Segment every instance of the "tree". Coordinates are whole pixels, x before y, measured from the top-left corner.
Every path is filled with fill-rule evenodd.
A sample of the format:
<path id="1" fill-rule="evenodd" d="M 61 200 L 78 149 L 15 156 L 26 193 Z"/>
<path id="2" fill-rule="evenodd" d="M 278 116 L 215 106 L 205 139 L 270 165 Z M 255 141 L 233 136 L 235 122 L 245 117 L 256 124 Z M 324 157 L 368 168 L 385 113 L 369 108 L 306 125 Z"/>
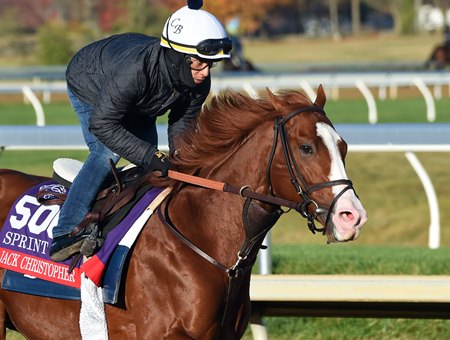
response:
<path id="1" fill-rule="evenodd" d="M 125 9 L 126 7 L 124 0 L 120 1 L 114 0 L 100 0 L 98 19 L 98 25 L 101 32 L 113 32 L 120 29 L 122 27 L 124 27 L 127 20 Z"/>
<path id="2" fill-rule="evenodd" d="M 136 0 L 128 0 L 126 11 L 127 11 L 127 23 L 124 28 L 129 31 L 135 31 L 158 36 L 161 34 L 164 24 L 171 12 L 166 5 L 158 1 Z M 180 4 L 177 9 L 182 6 Z"/>
<path id="3" fill-rule="evenodd" d="M 56 9 L 53 5 L 53 0 L 35 0 L 31 1 L 27 0 L 6 0 L 4 7 L 10 9 L 17 9 L 18 16 L 17 17 L 19 24 L 23 31 L 34 31 L 38 29 L 41 25 L 51 20 L 55 17 L 57 13 Z"/>
<path id="4" fill-rule="evenodd" d="M 331 29 L 331 33 L 332 37 L 336 40 L 340 39 L 341 35 L 339 29 L 338 7 L 338 0 L 329 0 L 329 10 Z"/>
<path id="5" fill-rule="evenodd" d="M 53 21 L 44 25 L 39 29 L 38 34 L 37 56 L 40 63 L 49 65 L 58 64 L 66 64 L 70 59 L 73 53 L 71 48 L 71 44 L 67 34 L 67 28 L 65 24 L 60 21 Z"/>
<path id="6" fill-rule="evenodd" d="M 361 30 L 360 13 L 360 0 L 351 0 L 351 4 L 352 22 L 352 31 L 353 35 L 357 35 L 360 34 Z"/>
<path id="7" fill-rule="evenodd" d="M 16 18 L 19 16 L 19 9 L 14 7 L 6 8 L 6 9 L 0 13 L 0 34 L 4 36 L 11 36 L 16 34 L 19 33 L 21 28 L 19 23 Z"/>

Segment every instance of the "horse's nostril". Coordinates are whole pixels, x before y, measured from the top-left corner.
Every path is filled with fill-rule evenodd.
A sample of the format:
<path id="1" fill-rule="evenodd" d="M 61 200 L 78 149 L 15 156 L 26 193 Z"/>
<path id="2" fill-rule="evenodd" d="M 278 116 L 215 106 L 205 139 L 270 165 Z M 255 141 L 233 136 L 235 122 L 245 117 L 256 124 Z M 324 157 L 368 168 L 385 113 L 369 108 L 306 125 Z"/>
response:
<path id="1" fill-rule="evenodd" d="M 350 211 L 341 211 L 340 213 L 339 211 L 339 216 L 343 221 L 347 223 L 353 221 L 355 219 L 355 215 Z"/>
<path id="2" fill-rule="evenodd" d="M 357 227 L 361 225 L 362 220 L 362 216 L 360 214 L 351 212 L 352 211 L 343 211 L 339 213 L 339 217 L 343 223 L 353 227 Z"/>

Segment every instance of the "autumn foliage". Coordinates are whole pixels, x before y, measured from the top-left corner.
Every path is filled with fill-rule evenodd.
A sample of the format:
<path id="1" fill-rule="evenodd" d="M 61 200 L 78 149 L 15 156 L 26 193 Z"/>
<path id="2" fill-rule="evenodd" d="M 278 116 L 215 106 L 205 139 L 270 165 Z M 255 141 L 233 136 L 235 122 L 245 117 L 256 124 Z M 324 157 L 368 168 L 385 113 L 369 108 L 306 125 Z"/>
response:
<path id="1" fill-rule="evenodd" d="M 154 11 L 172 12 L 186 4 L 186 0 L 31 0 L 2 0 L 0 4 L 0 18 L 13 8 L 17 9 L 19 26 L 24 31 L 35 31 L 46 22 L 57 20 L 73 26 L 82 25 L 95 26 L 100 32 L 109 33 L 115 30 L 126 30 L 129 22 L 136 22 L 136 15 L 139 15 L 139 20 L 148 25 L 148 20 L 155 20 Z M 241 33 L 252 33 L 258 30 L 264 21 L 269 17 L 272 10 L 282 6 L 295 6 L 297 0 L 204 0 L 203 9 L 207 10 L 214 14 L 225 24 L 232 18 L 238 17 L 240 21 L 240 27 Z"/>

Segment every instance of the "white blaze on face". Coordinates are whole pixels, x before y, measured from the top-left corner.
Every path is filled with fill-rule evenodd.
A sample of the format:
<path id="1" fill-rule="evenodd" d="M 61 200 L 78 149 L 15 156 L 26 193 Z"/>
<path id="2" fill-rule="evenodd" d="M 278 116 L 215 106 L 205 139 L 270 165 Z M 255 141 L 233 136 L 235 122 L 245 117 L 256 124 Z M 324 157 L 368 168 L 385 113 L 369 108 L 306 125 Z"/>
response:
<path id="1" fill-rule="evenodd" d="M 329 242 L 353 240 L 359 237 L 361 227 L 367 220 L 367 214 L 360 201 L 353 190 L 346 190 L 337 201 L 331 214 L 332 230 L 328 227 L 326 233 Z M 346 173 L 343 161 L 339 152 L 338 143 L 342 139 L 330 125 L 323 123 L 316 123 L 317 134 L 322 140 L 329 152 L 331 161 L 330 170 L 328 181 L 344 179 L 348 179 Z M 336 185 L 332 187 L 334 198 L 344 189 L 346 185 Z"/>
<path id="2" fill-rule="evenodd" d="M 348 179 L 346 173 L 344 164 L 339 153 L 338 142 L 342 139 L 333 128 L 329 125 L 325 123 L 317 123 L 317 135 L 322 138 L 323 142 L 327 148 L 329 152 L 331 161 L 331 167 L 328 181 L 343 179 Z M 335 196 L 342 190 L 339 186 L 333 186 L 333 192 Z"/>

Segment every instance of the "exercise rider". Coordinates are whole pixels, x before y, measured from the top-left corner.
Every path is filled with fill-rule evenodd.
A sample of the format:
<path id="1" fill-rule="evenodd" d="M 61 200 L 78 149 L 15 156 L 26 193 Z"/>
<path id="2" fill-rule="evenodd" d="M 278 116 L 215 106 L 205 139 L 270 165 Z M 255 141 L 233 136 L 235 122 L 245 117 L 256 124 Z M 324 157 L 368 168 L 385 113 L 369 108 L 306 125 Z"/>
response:
<path id="1" fill-rule="evenodd" d="M 81 49 L 71 60 L 66 71 L 69 98 L 80 122 L 85 141 L 89 149 L 89 156 L 71 186 L 66 200 L 61 210 L 58 223 L 53 230 L 53 241 L 50 248 L 50 257 L 56 261 L 62 261 L 79 252 L 83 242 L 88 235 L 87 230 L 73 231 L 83 220 L 91 207 L 104 180 L 110 172 L 110 160 L 116 164 L 121 157 L 149 171 L 160 171 L 162 176 L 167 176 L 170 165 L 169 159 L 157 149 L 156 117 L 170 111 L 168 118 L 168 131 L 170 151 L 175 150 L 175 136 L 189 126 L 185 123 L 196 116 L 209 93 L 211 84 L 210 69 L 217 62 L 229 57 L 232 44 L 219 20 L 207 11 L 201 10 L 202 1 L 188 1 L 188 5 L 178 10 L 167 19 L 160 38 L 134 33 L 119 34 L 93 43 Z"/>

